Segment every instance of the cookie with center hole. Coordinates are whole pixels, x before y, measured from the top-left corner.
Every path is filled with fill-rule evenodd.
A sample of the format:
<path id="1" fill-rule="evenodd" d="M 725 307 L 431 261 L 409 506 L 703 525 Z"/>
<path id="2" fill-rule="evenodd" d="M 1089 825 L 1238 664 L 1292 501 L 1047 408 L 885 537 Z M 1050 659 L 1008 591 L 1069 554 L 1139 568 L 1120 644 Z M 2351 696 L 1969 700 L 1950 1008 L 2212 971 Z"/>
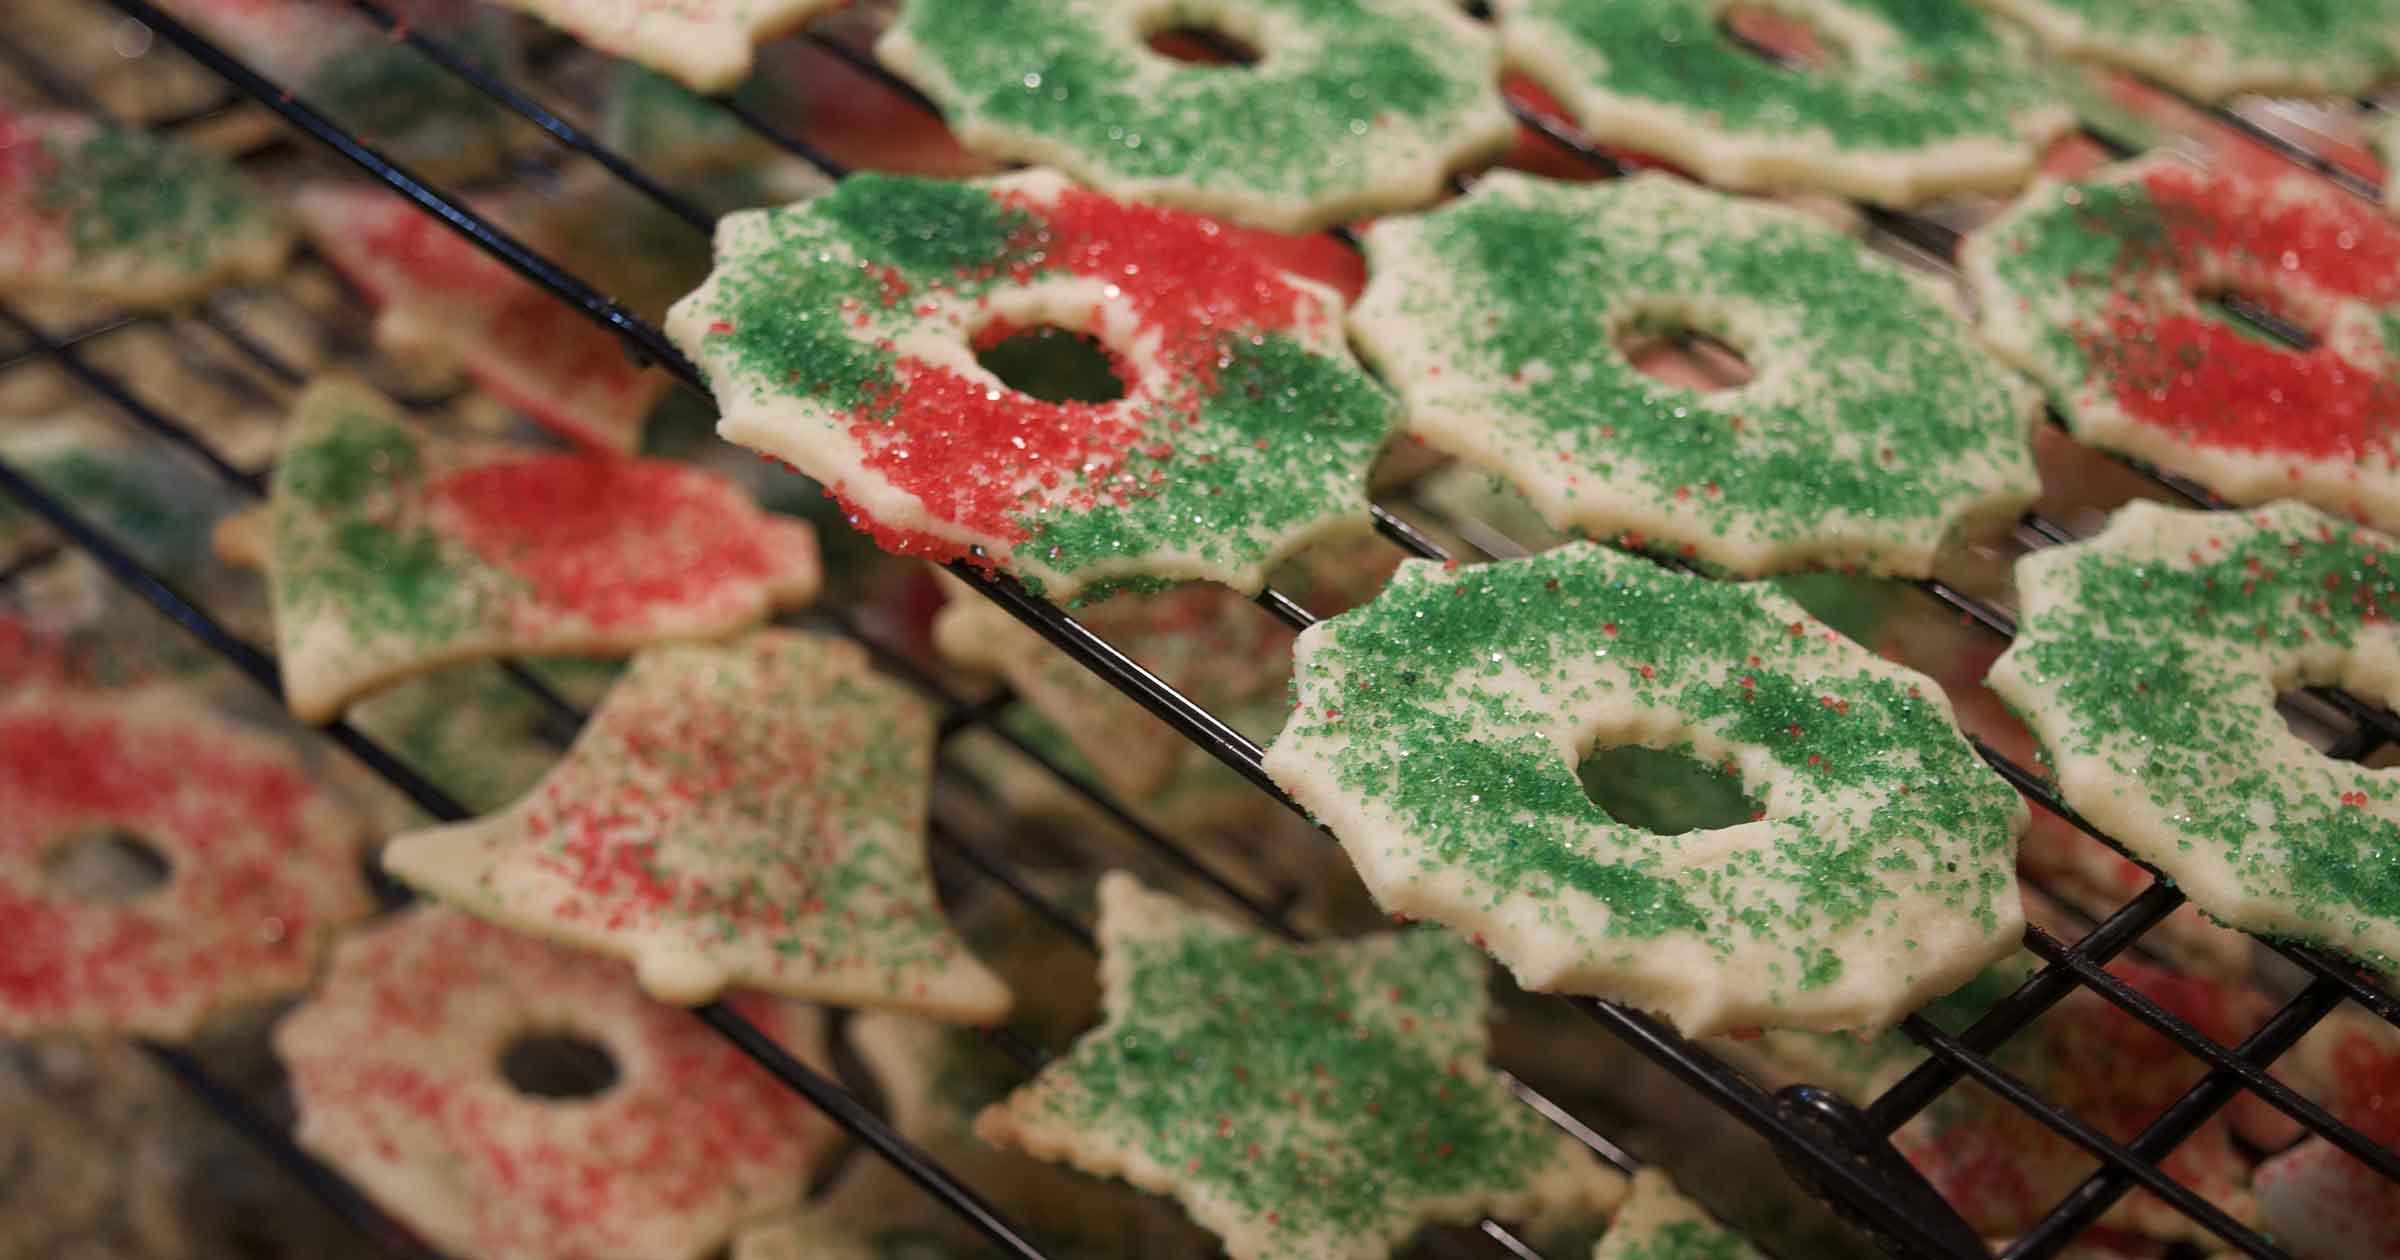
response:
<path id="1" fill-rule="evenodd" d="M 1491 952 L 1529 989 L 1604 997 L 1659 1012 L 1690 1036 L 1747 1026 L 1835 1029 L 1884 1027 L 2013 948 L 2023 927 L 2013 863 L 2027 808 L 1967 745 L 1938 686 L 1846 639 L 1766 584 L 1715 582 L 1584 542 L 1534 557 L 1462 569 L 1410 561 L 1376 601 L 1303 632 L 1296 653 L 1295 712 L 1266 755 L 1266 770 L 1338 838 L 1385 911 L 1447 924 Z M 1618 821 L 1586 792 L 1577 767 L 1591 749 L 1631 746 L 1667 751 L 1737 778 L 1759 806 L 1748 820 L 1663 835 Z"/>
<path id="2" fill-rule="evenodd" d="M 402 912 L 341 944 L 321 988 L 275 1029 L 275 1050 L 289 1071 L 299 1114 L 296 1138 L 441 1251 L 505 1260 L 689 1260 L 711 1253 L 742 1221 L 795 1203 L 836 1135 L 820 1113 L 688 1012 L 643 997 L 624 965 L 556 946 L 429 905 Z M 820 1015 L 801 1003 L 744 997 L 732 1005 L 786 1051 L 825 1070 Z"/>

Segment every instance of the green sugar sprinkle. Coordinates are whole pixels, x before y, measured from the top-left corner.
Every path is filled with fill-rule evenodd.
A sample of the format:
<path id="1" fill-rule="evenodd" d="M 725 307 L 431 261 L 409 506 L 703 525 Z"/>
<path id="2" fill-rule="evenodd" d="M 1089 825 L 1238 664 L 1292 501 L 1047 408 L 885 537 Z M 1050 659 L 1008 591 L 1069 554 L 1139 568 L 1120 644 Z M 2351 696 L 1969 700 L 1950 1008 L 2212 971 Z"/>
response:
<path id="1" fill-rule="evenodd" d="M 2193 556 L 2164 560 L 2124 554 L 2104 536 L 2059 559 L 2065 582 L 2033 587 L 2020 639 L 2011 654 L 2039 688 L 2038 698 L 2012 693 L 2019 707 L 2054 707 L 2063 721 L 2045 727 L 2053 755 L 2098 758 L 2158 810 L 2164 822 L 2156 833 L 2123 832 L 2125 841 L 2171 869 L 2194 847 L 2229 861 L 2247 896 L 2297 908 L 2317 943 L 2371 957 L 2392 952 L 2361 937 L 2400 940 L 2400 826 L 2366 806 L 2388 809 L 2400 793 L 2377 775 L 2329 760 L 2289 768 L 2256 755 L 2281 724 L 2266 671 L 2314 650 L 2348 651 L 2366 627 L 2383 623 L 2400 604 L 2400 581 L 2387 542 L 2313 510 L 2282 506 L 2261 514 L 2211 516 L 2222 524 Z"/>
<path id="2" fill-rule="evenodd" d="M 1848 49 L 1845 64 L 1818 71 L 1787 70 L 1735 42 L 1719 25 L 1725 5 L 1711 0 L 1526 0 L 1521 16 L 1558 44 L 1589 90 L 1704 115 L 1715 130 L 1761 136 L 1801 136 L 1821 132 L 1844 149 L 1906 149 L 1968 139 L 2017 141 L 2013 117 L 2052 98 L 2055 91 L 2041 71 L 1966 0 L 1840 0 L 1833 6 L 1891 31 L 1890 44 L 1869 50 Z"/>
<path id="3" fill-rule="evenodd" d="M 2130 3 L 2126 0 L 2040 0 L 2038 6 L 2072 18 L 2099 40 L 2184 52 L 2196 45 L 2218 46 L 2240 61 L 2295 62 L 2361 78 L 2361 84 L 2400 68 L 2400 50 L 2393 46 L 2393 36 L 2400 31 L 2400 11 L 2387 0 L 2180 0 L 2176 3 Z"/>
<path id="4" fill-rule="evenodd" d="M 1989 927 L 2013 857 L 2019 808 L 2015 795 L 1980 764 L 1935 698 L 1865 666 L 1864 652 L 1783 605 L 1767 606 L 1764 585 L 1711 582 L 1581 543 L 1538 556 L 1449 573 L 1429 564 L 1408 566 L 1375 602 L 1330 621 L 1298 669 L 1299 708 L 1287 729 L 1343 793 L 1391 813 L 1427 868 L 1464 872 L 1476 882 L 1467 899 L 1480 906 L 1510 893 L 1545 899 L 1570 888 L 1601 900 L 1608 915 L 1567 925 L 1594 952 L 1617 953 L 1604 939 L 1696 934 L 1721 952 L 1746 943 L 1785 949 L 1789 980 L 1806 990 L 1838 980 L 1843 963 L 1820 945 L 1825 932 L 1872 925 L 1906 897 L 1932 896 Z M 1660 837 L 1616 822 L 1589 799 L 1571 766 L 1540 733 L 1566 713 L 1621 694 L 1633 687 L 1643 708 L 1676 716 L 1670 747 L 1701 731 L 1738 749 L 1765 751 L 1784 773 L 1775 791 L 1777 826 L 1755 846 L 1669 868 L 1681 851 L 1714 844 L 1709 832 Z"/>
<path id="5" fill-rule="evenodd" d="M 1017 1103 L 1051 1119 L 1127 1140 L 1199 1193 L 1220 1197 L 1270 1238 L 1268 1255 L 1311 1254 L 1305 1240 L 1330 1234 L 1384 1236 L 1415 1221 L 1425 1201 L 1515 1193 L 1563 1154 L 1558 1134 L 1517 1102 L 1483 1064 L 1484 964 L 1473 952 L 1439 931 L 1413 930 L 1303 951 L 1188 913 L 1170 928 L 1145 927 L 1129 942 L 1107 931 L 1111 969 L 1126 966 L 1106 1024 L 1078 1041 Z"/>
<path id="6" fill-rule="evenodd" d="M 37 208 L 63 218 L 78 258 L 89 259 L 113 252 L 134 251 L 151 260 L 196 269 L 209 262 L 214 246 L 257 216 L 257 207 L 232 168 L 218 159 L 173 142 L 136 132 L 103 130 L 77 142 L 46 141 L 55 164 L 36 193 Z"/>
<path id="7" fill-rule="evenodd" d="M 1824 537 L 1833 523 L 1933 544 L 1956 513 L 2033 481 L 2023 389 L 1975 343 L 1962 323 L 1897 268 L 1841 234 L 1787 212 L 1747 204 L 1661 177 L 1593 187 L 1499 180 L 1408 225 L 1382 228 L 1370 239 L 1378 264 L 1423 258 L 1440 281 L 1367 298 L 1361 320 L 1387 305 L 1416 335 L 1369 347 L 1403 391 L 1431 391 L 1420 411 L 1472 407 L 1492 423 L 1482 442 L 1518 476 L 1540 477 L 1558 493 L 1592 500 L 1569 514 L 1608 513 L 1608 501 L 1630 495 L 1669 515 L 1681 537 L 1804 540 Z M 1651 379 L 1610 349 L 1629 329 L 1686 325 L 1735 343 L 1757 374 L 1748 386 L 1708 396 Z"/>
<path id="8" fill-rule="evenodd" d="M 1259 65 L 1245 68 L 1178 66 L 1109 32 L 1119 24 L 1099 5 L 1079 0 L 1030 0 L 998 6 L 975 0 L 920 0 L 905 7 L 897 22 L 941 72 L 926 86 L 952 111 L 1071 151 L 1066 166 L 1125 179 L 1167 180 L 1193 187 L 1307 196 L 1362 188 L 1378 174 L 1371 150 L 1391 144 L 1390 129 L 1406 125 L 1427 144 L 1440 143 L 1471 111 L 1491 108 L 1490 56 L 1458 44 L 1449 29 L 1375 0 L 1249 0 L 1267 21 L 1292 24 L 1310 44 L 1303 54 L 1269 48 Z M 1163 17 L 1172 26 L 1179 12 L 1170 5 Z"/>

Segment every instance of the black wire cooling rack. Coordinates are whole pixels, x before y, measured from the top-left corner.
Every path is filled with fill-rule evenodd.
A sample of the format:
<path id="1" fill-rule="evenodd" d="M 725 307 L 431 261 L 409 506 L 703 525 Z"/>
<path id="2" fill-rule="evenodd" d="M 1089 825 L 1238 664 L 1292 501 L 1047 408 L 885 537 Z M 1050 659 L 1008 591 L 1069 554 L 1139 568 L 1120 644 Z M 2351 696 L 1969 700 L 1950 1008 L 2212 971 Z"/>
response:
<path id="1" fill-rule="evenodd" d="M 2267 1075 L 2269 1065 L 2346 1002 L 2400 1027 L 2400 1001 L 2341 958 L 2279 942 L 2262 942 L 2298 967 L 2306 983 L 2245 1040 L 2224 1046 L 2103 969 L 2183 904 L 2182 894 L 2146 863 L 2149 885 L 2072 943 L 2030 926 L 2023 942 L 2044 966 L 1969 1028 L 1953 1035 L 1916 1016 L 1901 1025 L 1928 1058 L 1865 1107 L 1806 1084 L 1769 1093 L 1656 1020 L 1610 1002 L 1562 999 L 1766 1140 L 1801 1184 L 1902 1256 L 1988 1259 L 1991 1250 L 1890 1145 L 1887 1137 L 1946 1091 L 1971 1079 L 2096 1158 L 2100 1166 L 2000 1255 L 2008 1260 L 2054 1257 L 2132 1188 L 2144 1188 L 2244 1256 L 2276 1260 L 2286 1253 L 2168 1176 L 2159 1162 L 2244 1091 L 2398 1183 L 2400 1156 Z M 122 11 L 226 81 L 225 95 L 147 126 L 173 131 L 254 101 L 620 337 L 631 353 L 705 393 L 699 374 L 660 331 L 186 27 L 144 0 L 90 0 Z M 2128 1141 L 2116 1142 L 1993 1062 L 2005 1042 L 2077 989 L 2090 989 L 2206 1065 L 2207 1074 Z M 1013 1256 L 1046 1260 L 1043 1247 L 839 1084 L 811 1070 L 729 1009 L 710 1004 L 694 1014 Z M 1260 747 L 1057 609 L 1008 580 L 960 564 L 958 577 L 1287 807 L 1298 809 L 1262 772 Z M 0 327 L 17 341 L 0 355 L 0 374 L 45 362 L 110 404 L 135 426 L 197 458 L 230 486 L 257 496 L 265 481 L 97 365 L 84 351 L 129 328 L 157 326 L 179 335 L 180 321 L 118 315 L 54 334 L 0 300 Z M 1151 855 L 1200 880 L 1272 931 L 1299 936 L 1278 910 L 1245 893 L 1196 853 L 1147 826 L 1106 792 L 1063 768 L 996 722 L 1007 696 L 967 700 L 834 609 L 808 618 L 862 641 L 882 665 L 928 691 L 943 706 L 942 738 L 985 729 L 1050 770 Z M 262 689 L 278 691 L 276 663 L 90 523 L 72 504 L 0 459 L 0 489 Z M 394 1256 L 436 1255 L 188 1052 L 153 1044 L 146 1051 L 311 1192 Z M 365 19 L 705 235 L 712 218 L 529 94 L 398 20 L 375 0 L 348 0 Z M 937 825 L 933 842 L 1089 950 L 1094 940 L 1080 917 L 1039 895 L 1004 859 Z M 320 732 L 436 819 L 457 820 L 468 811 L 388 750 L 339 720 Z M 2331 755 L 2359 759 L 2400 738 L 2400 717 L 2360 698 L 2320 689 L 2317 704 L 2342 726 Z M 211 303 L 190 316 L 254 370 L 289 387 L 307 375 Z M 0 22 L 0 61 L 62 106 L 104 114 L 92 93 L 11 38 Z M 1937 266 L 1953 257 L 1958 234 L 1922 216 L 1865 208 L 1867 226 Z M 2351 172 L 2233 111 L 2195 105 L 2249 138 L 2365 197 L 2380 192 Z M 2030 801 L 2126 857 L 2133 856 L 2068 808 L 2040 775 L 1978 739 L 1976 750 Z M 1623 174 L 1623 166 L 1558 118 L 1512 103 L 1519 120 L 1599 178 Z M 728 100 L 725 110 L 768 142 L 837 179 L 845 169 L 807 140 Z M 2016 629 L 2007 611 L 1935 579 L 1917 583 L 1927 595 L 1999 637 Z M 1634 1167 L 1625 1151 L 1520 1082 L 1518 1095 L 1614 1166 Z M 819 31 L 798 35 L 928 111 L 933 106 L 855 47 Z M 1376 529 L 1410 556 L 1447 561 L 1454 555 L 1399 515 L 1375 507 Z M 504 666 L 568 730 L 584 716 L 528 669 Z M 2126 460 L 2157 485 L 2197 505 L 2224 507 L 2202 485 Z M 2072 541 L 2064 526 L 2030 514 L 2018 533 L 2032 547 Z M 991 1041 L 1028 1073 L 1044 1062 L 1042 1050 L 1001 1031 Z M 1285 624 L 1304 629 L 1315 616 L 1272 589 L 1258 601 Z M 1482 1235 L 1518 1257 L 1539 1257 L 1498 1223 L 1483 1222 Z M 2269 334 L 2302 345 L 2306 336 L 2259 311 L 2236 310 Z M 1436 1232 L 1428 1242 L 1447 1254 L 1467 1244 Z M 0 574 L 0 588 L 20 576 L 24 565 Z"/>

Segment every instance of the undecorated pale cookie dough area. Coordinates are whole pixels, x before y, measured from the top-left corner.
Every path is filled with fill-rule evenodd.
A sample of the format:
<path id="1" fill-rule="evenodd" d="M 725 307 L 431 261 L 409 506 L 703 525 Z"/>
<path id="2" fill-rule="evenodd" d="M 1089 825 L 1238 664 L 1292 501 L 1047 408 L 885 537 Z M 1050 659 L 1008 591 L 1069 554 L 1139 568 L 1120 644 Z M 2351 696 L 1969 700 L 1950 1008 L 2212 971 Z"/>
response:
<path id="1" fill-rule="evenodd" d="M 1557 96 L 1591 139 L 1661 157 L 1715 185 L 1746 190 L 1809 190 L 1891 205 L 1908 205 L 1952 191 L 2006 193 L 2032 177 L 2042 147 L 2074 126 L 2074 116 L 2029 53 L 2030 39 L 1979 12 L 1969 0 L 1781 0 L 1764 8 L 1805 26 L 1833 55 L 1824 67 L 1790 67 L 1736 41 L 1725 26 L 1733 0 L 1497 0 L 1504 58 Z"/>
<path id="2" fill-rule="evenodd" d="M 2400 640 L 2390 618 L 2400 603 L 2400 565 L 2389 538 L 2289 502 L 2239 514 L 2172 510 L 2138 502 L 2119 511 L 2104 532 L 2078 544 L 2033 553 L 2017 563 L 2025 610 L 2018 639 L 1987 680 L 2043 741 L 2066 800 L 2097 826 L 2166 872 L 2202 911 L 2240 930 L 2328 947 L 2388 969 L 2400 955 L 2400 785 L 2389 772 L 2326 757 L 2294 733 L 2274 708 L 2278 692 L 2329 684 L 2369 698 L 2400 691 Z"/>
<path id="3" fill-rule="evenodd" d="M 1265 758 L 1273 778 L 1333 831 L 1386 912 L 1444 923 L 1490 950 L 1528 989 L 1594 995 L 1655 1010 L 1695 1037 L 1750 1025 L 1828 1030 L 1886 1026 L 2016 946 L 2023 920 L 2013 864 L 2027 809 L 1967 746 L 1936 683 L 1868 653 L 1765 585 L 1714 582 L 1589 544 L 1573 543 L 1534 558 L 1463 569 L 1411 561 L 1377 601 L 1306 631 L 1298 642 L 1296 712 Z M 1660 835 L 1615 821 L 1587 796 L 1576 767 L 1591 748 L 1630 745 L 1676 752 L 1736 776 L 1760 806 L 1757 818 L 1719 829 Z"/>
<path id="4" fill-rule="evenodd" d="M 1921 577 L 1945 546 L 2013 521 L 2039 490 L 2029 444 L 2040 398 L 1976 344 L 1972 331 L 1931 286 L 1847 237 L 1787 208 L 1724 196 L 1664 174 L 1582 186 L 1502 173 L 1482 180 L 1471 194 L 1427 215 L 1381 220 L 1365 238 L 1374 277 L 1350 318 L 1361 352 L 1401 394 L 1407 433 L 1516 484 L 1552 527 L 1658 547 L 1752 576 L 1821 564 Z M 1713 337 L 1745 357 L 1752 380 L 1709 393 L 1655 379 L 1635 367 L 1631 347 L 1689 332 Z"/>
<path id="5" fill-rule="evenodd" d="M 699 93 L 719 93 L 739 86 L 752 70 L 755 44 L 798 26 L 817 13 L 832 8 L 839 0 L 496 0 L 558 26 L 595 49 L 637 62 L 678 80 Z"/>
<path id="6" fill-rule="evenodd" d="M 1301 232 L 1437 199 L 1451 170 L 1499 155 L 1517 135 L 1499 94 L 1497 41 L 1449 0 L 1189 0 L 1171 5 L 1142 0 L 909 0 L 876 49 L 879 58 L 942 105 L 954 132 L 966 146 L 992 156 L 1054 166 L 1113 196 L 1170 205 L 1282 231 Z M 1257 52 L 1256 64 L 1196 64 L 1172 59 L 1146 45 L 1148 37 L 1178 27 L 1212 31 Z"/>

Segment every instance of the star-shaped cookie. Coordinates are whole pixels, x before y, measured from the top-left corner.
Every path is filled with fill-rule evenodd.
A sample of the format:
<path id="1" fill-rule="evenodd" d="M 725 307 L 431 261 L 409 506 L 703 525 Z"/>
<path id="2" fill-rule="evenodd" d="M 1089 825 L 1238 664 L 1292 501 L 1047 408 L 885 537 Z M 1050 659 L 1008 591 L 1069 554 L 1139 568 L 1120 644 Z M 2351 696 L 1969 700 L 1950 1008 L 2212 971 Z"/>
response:
<path id="1" fill-rule="evenodd" d="M 732 481 L 683 464 L 440 438 L 418 427 L 380 394 L 354 379 L 328 378 L 309 388 L 297 403 L 286 451 L 274 470 L 263 541 L 238 530 L 228 540 L 263 551 L 288 702 L 303 721 L 325 722 L 354 699 L 404 677 L 462 662 L 502 656 L 621 655 L 654 643 L 724 637 L 814 596 L 820 576 L 813 532 L 803 523 L 768 516 Z"/>
<path id="2" fill-rule="evenodd" d="M 697 1004 L 733 984 L 834 1003 L 897 1009 L 960 1022 L 991 1023 L 1009 1011 L 1008 988 L 965 949 L 932 894 L 923 847 L 934 721 L 924 700 L 870 671 L 863 650 L 846 640 L 769 629 L 718 646 L 678 645 L 641 653 L 552 773 L 512 808 L 484 819 L 400 835 L 385 851 L 385 868 L 412 885 L 484 918 L 633 962 L 642 988 L 662 1000 Z"/>
<path id="3" fill-rule="evenodd" d="M 1307 948 L 1288 946 L 1156 894 L 1120 872 L 1100 884 L 1105 1020 L 1025 1087 L 981 1113 L 976 1128 L 983 1138 L 1174 1196 L 1240 1260 L 1374 1260 L 1428 1223 L 1607 1209 L 1622 1193 L 1622 1180 L 1515 1098 L 1487 1064 L 1485 970 L 1475 952 L 1442 933 L 1414 930 Z"/>

